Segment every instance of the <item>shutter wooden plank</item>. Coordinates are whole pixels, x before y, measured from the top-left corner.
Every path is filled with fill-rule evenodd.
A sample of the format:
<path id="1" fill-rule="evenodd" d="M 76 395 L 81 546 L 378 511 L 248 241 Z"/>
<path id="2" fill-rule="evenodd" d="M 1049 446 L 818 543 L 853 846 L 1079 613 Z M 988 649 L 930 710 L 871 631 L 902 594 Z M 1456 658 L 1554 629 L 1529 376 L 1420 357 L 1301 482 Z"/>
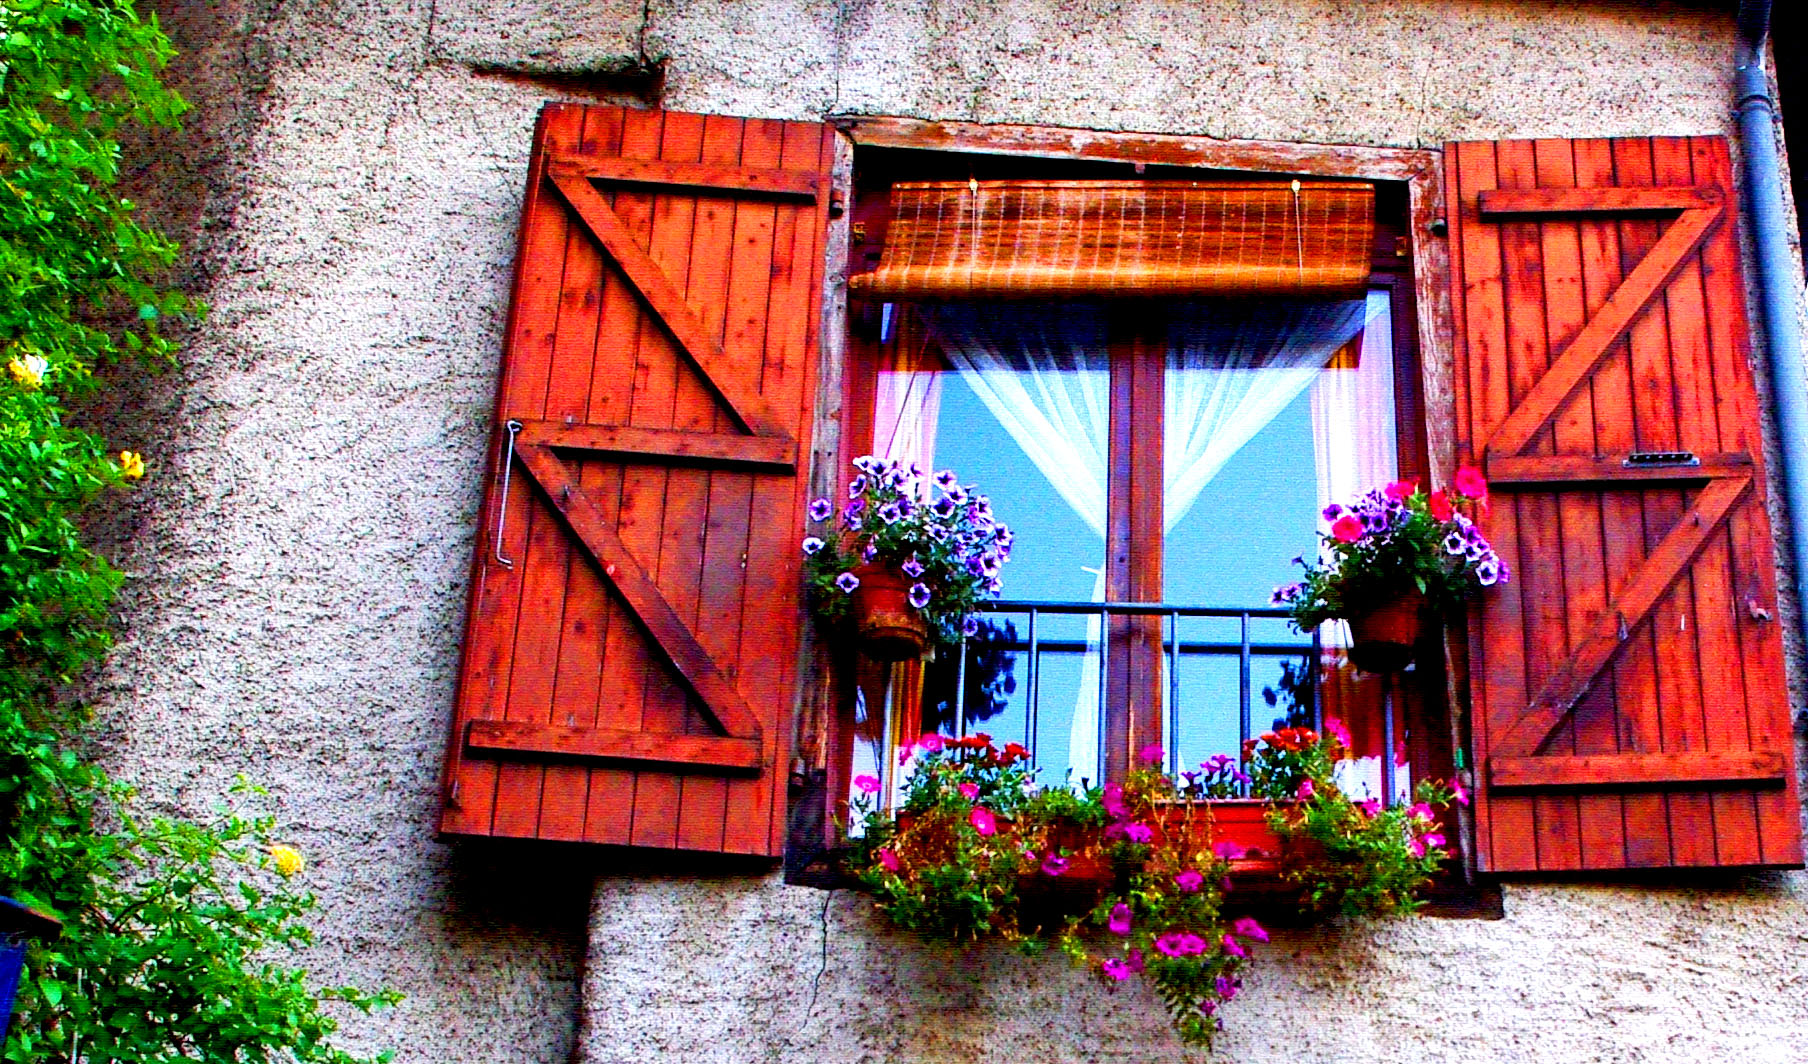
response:
<path id="1" fill-rule="evenodd" d="M 652 310 L 641 321 L 631 421 L 636 427 L 679 429 L 677 405 L 681 380 L 686 376 L 684 351 L 696 352 L 661 323 L 659 311 L 645 298 L 644 278 L 624 266 L 622 271 L 640 290 L 643 308 Z M 681 523 L 681 515 L 669 512 L 671 468 L 636 465 L 624 470 L 623 540 L 632 551 L 653 563 L 655 580 L 668 531 Z M 661 190 L 653 199 L 653 226 L 645 257 L 659 268 L 641 273 L 669 279 L 673 286 L 688 282 L 697 198 Z M 636 775 L 630 843 L 639 846 L 675 848 L 682 780 L 669 774 L 642 772 Z M 664 683 L 660 662 L 648 660 L 641 681 L 641 729 L 680 734 L 689 728 L 690 705 L 683 692 Z M 659 133 L 658 159 L 696 164 L 701 159 L 704 119 L 700 115 L 667 112 Z M 679 291 L 665 297 L 694 320 Z M 691 342 L 701 345 L 706 338 L 697 324 Z"/>
<path id="2" fill-rule="evenodd" d="M 1782 788 L 1786 761 L 1780 753 L 1747 751 L 1595 755 L 1563 757 L 1494 757 L 1489 761 L 1488 776 L 1491 786 L 1498 788 L 1561 788 L 1591 786 L 1657 785 L 1735 783 Z"/>
<path id="3" fill-rule="evenodd" d="M 747 492 L 747 478 L 702 469 L 674 467 L 668 485 L 668 507 L 685 515 L 677 522 L 668 522 L 666 548 L 702 557 L 689 563 L 683 597 L 699 641 L 712 658 L 731 660 L 735 643 L 721 632 L 738 624 L 738 609 L 722 613 L 721 598 L 738 597 L 741 575 L 737 564 L 745 541 L 745 502 L 738 517 L 733 514 L 732 496 Z M 738 227 L 738 214 L 749 205 L 770 213 L 772 204 L 717 196 L 697 200 L 690 274 L 686 289 L 686 303 L 703 309 L 698 318 L 723 359 L 710 373 L 720 387 L 734 394 L 757 395 L 757 373 L 750 386 L 741 355 L 727 345 L 731 275 L 745 235 Z M 682 777 L 677 830 L 679 848 L 721 850 L 728 815 L 726 780 L 719 776 Z M 705 119 L 701 160 L 705 165 L 740 166 L 748 121 L 711 115 Z M 690 432 L 722 432 L 733 428 L 711 396 L 688 377 L 679 384 L 679 423 Z M 712 623 L 698 623 L 707 615 Z M 693 720 L 686 730 L 697 730 Z"/>
<path id="4" fill-rule="evenodd" d="M 1771 568 L 1754 400 L 1744 354 L 1743 292 L 1731 227 L 1699 221 L 1735 216 L 1725 144 L 1719 137 L 1453 145 L 1455 297 L 1459 307 L 1458 425 L 1468 413 L 1469 455 L 1493 440 L 1484 462 L 1500 480 L 1485 528 L 1519 572 L 1518 593 L 1485 596 L 1472 628 L 1477 755 L 1485 783 L 1476 805 L 1483 867 L 1495 871 L 1792 864 L 1800 860 L 1792 741 L 1761 722 L 1782 686 L 1776 625 L 1758 619 L 1746 603 L 1768 601 Z M 1688 451 L 1702 464 L 1654 469 L 1627 456 Z M 1504 381 L 1512 408 L 1489 426 L 1490 396 Z M 1503 647 L 1516 662 L 1524 672 L 1486 661 Z M 1619 188 L 1624 194 L 1571 194 L 1576 189 Z M 1529 675 L 1535 697 L 1511 688 Z M 1503 265 L 1491 278 L 1486 261 L 1495 254 Z M 1501 324 L 1494 327 L 1496 276 Z M 1568 364 L 1580 348 L 1587 365 Z"/>
<path id="5" fill-rule="evenodd" d="M 1500 226 L 1481 223 L 1476 206 L 1478 190 L 1498 186 L 1494 144 L 1467 144 L 1455 146 L 1451 174 L 1458 187 L 1451 200 L 1460 213 L 1464 239 L 1452 255 L 1462 260 L 1465 345 L 1468 367 L 1465 395 L 1470 405 L 1471 440 L 1484 437 L 1510 413 L 1512 397 L 1508 377 Z M 1471 653 L 1472 673 L 1482 681 L 1472 725 L 1484 750 L 1502 708 L 1524 703 L 1526 697 L 1524 627 L 1521 618 L 1521 582 L 1508 583 L 1479 619 Z M 1489 861 L 1509 867 L 1536 866 L 1533 813 L 1529 798 L 1493 795 L 1484 789 L 1478 796 L 1478 817 L 1488 830 L 1480 848 Z M 1491 533 L 1508 566 L 1517 572 L 1522 560 L 1517 547 L 1515 509 L 1509 505 L 1496 508 Z"/>
<path id="6" fill-rule="evenodd" d="M 1695 456 L 1696 464 L 1656 465 L 1629 464 L 1630 453 L 1602 456 L 1583 454 L 1525 455 L 1513 457 L 1489 456 L 1484 468 L 1491 491 L 1497 492 L 1550 484 L 1589 485 L 1610 485 L 1626 482 L 1680 481 L 1687 482 L 1733 476 L 1749 477 L 1753 467 L 1752 455 L 1744 452 L 1715 452 Z"/>
<path id="7" fill-rule="evenodd" d="M 692 768 L 704 767 L 756 772 L 763 766 L 759 740 L 713 736 L 660 734 L 607 728 L 546 725 L 524 722 L 482 720 L 470 722 L 466 744 L 470 749 L 499 753 L 538 754 L 559 757 L 661 763 L 675 767 Z M 583 767 L 559 765 L 576 770 L 582 780 Z"/>
<path id="8" fill-rule="evenodd" d="M 591 388 L 590 423 L 632 431 L 643 344 L 662 350 L 668 343 L 655 324 L 647 322 L 643 302 L 629 279 L 616 269 L 606 272 L 599 334 L 619 340 L 599 346 Z M 606 692 L 614 705 L 606 721 L 622 729 L 642 728 L 645 678 L 662 676 L 634 616 L 613 595 L 605 594 L 600 604 L 603 625 L 602 654 L 596 677 L 597 700 Z M 588 770 L 583 840 L 596 843 L 625 844 L 630 843 L 638 775 L 627 768 L 593 767 Z M 599 461 L 582 461 L 579 486 L 601 506 L 624 541 L 635 541 L 630 474 L 621 464 Z M 628 161 L 657 160 L 664 121 L 663 112 L 638 109 L 623 109 L 620 155 Z M 636 246 L 652 246 L 655 197 L 644 187 L 613 189 L 609 194 L 612 210 Z M 601 588 L 602 573 L 591 568 Z M 595 723 L 605 722 L 600 707 Z"/>
<path id="9" fill-rule="evenodd" d="M 1715 384 L 1715 406 L 1721 446 L 1754 454 L 1754 500 L 1728 519 L 1729 563 L 1731 569 L 1732 621 L 1737 638 L 1726 645 L 1726 655 L 1740 661 L 1746 709 L 1744 722 L 1725 718 L 1714 725 L 1734 748 L 1742 735 L 1752 750 L 1793 750 L 1794 739 L 1787 693 L 1777 678 L 1783 675 L 1781 639 L 1776 624 L 1755 617 L 1752 605 L 1776 615 L 1775 564 L 1763 496 L 1766 482 L 1755 391 L 1751 381 L 1744 294 L 1737 248 L 1731 239 L 1709 241 L 1703 248 L 1702 265 L 1709 344 Z M 1757 818 L 1758 865 L 1793 866 L 1802 861 L 1796 775 L 1786 770 L 1784 791 L 1759 791 L 1752 796 Z M 1694 138 L 1697 177 L 1723 188 L 1734 188 L 1729 148 L 1720 138 Z"/>
<path id="10" fill-rule="evenodd" d="M 497 429 L 491 450 L 493 478 L 481 514 L 477 556 L 473 565 L 455 716 L 460 720 L 489 716 L 505 703 L 521 593 L 521 569 L 492 562 L 497 554 L 513 560 L 524 556 L 532 497 L 531 485 L 511 483 L 507 497 L 499 497 L 505 433 Z M 550 345 L 566 236 L 565 214 L 555 198 L 540 194 L 544 145 L 574 138 L 571 128 L 581 123 L 581 113 L 570 109 L 546 108 L 537 121 L 515 271 L 515 292 L 505 333 L 505 368 L 499 388 L 497 425 L 511 415 L 504 412 L 532 390 L 534 351 Z M 456 834 L 489 834 L 493 827 L 499 765 L 463 757 L 455 733 L 447 753 L 445 798 L 440 830 Z M 496 540 L 498 510 L 504 509 L 517 516 Z"/>
<path id="11" fill-rule="evenodd" d="M 1579 622 L 1584 625 L 1604 615 L 1613 588 L 1619 586 L 1624 558 L 1617 565 L 1606 530 L 1615 519 L 1615 507 L 1624 508 L 1624 496 L 1590 493 L 1581 513 L 1565 530 L 1566 548 L 1599 561 L 1599 572 L 1580 560 L 1570 567 L 1579 572 L 1587 568 L 1595 584 L 1580 582 Z M 1573 753 L 1583 756 L 1618 753 L 1621 720 L 1618 707 L 1622 670 L 1632 671 L 1634 655 L 1624 653 L 1601 674 L 1573 712 Z M 1619 868 L 1626 864 L 1625 804 L 1619 794 L 1585 793 L 1576 797 L 1583 868 Z M 1583 320 L 1598 314 L 1619 282 L 1617 238 L 1611 225 L 1575 225 Z M 1594 449 L 1602 447 L 1601 439 L 1615 437 L 1615 403 L 1624 404 L 1628 384 L 1623 344 L 1615 342 L 1599 364 L 1587 390 Z M 1613 184 L 1611 149 L 1605 140 L 1577 141 L 1570 145 L 1572 183 L 1579 187 L 1596 188 Z M 1564 315 L 1552 342 L 1566 345 L 1583 324 Z M 1570 642 L 1574 653 L 1580 626 L 1572 626 Z M 1583 401 L 1580 389 L 1574 402 Z"/>
<path id="12" fill-rule="evenodd" d="M 1551 670 L 1565 659 L 1568 647 L 1562 542 L 1556 495 L 1546 493 L 1530 493 L 1498 499 L 1493 505 L 1515 507 L 1521 560 L 1516 570 L 1526 621 L 1525 644 L 1526 684 L 1534 691 L 1547 682 Z M 1543 228 L 1537 218 L 1519 218 L 1501 226 L 1504 299 L 1519 311 L 1506 317 L 1508 379 L 1511 395 L 1519 402 L 1546 376 L 1550 360 L 1544 282 L 1551 272 L 1543 263 Z M 1532 800 L 1533 840 L 1539 867 L 1555 870 L 1575 869 L 1581 863 L 1574 798 L 1566 796 L 1537 796 Z M 1539 183 L 1534 145 L 1524 140 L 1496 145 L 1497 177 L 1503 189 L 1532 189 Z M 1554 446 L 1553 428 L 1547 424 L 1527 445 L 1535 453 L 1550 453 Z M 1560 748 L 1573 750 L 1573 737 L 1558 733 L 1551 741 Z"/>
<path id="13" fill-rule="evenodd" d="M 693 432 L 588 424 L 565 424 L 549 421 L 525 422 L 518 439 L 525 444 L 619 456 L 646 456 L 699 463 L 795 470 L 797 449 L 795 440 L 742 435 L 726 432 Z"/>
<path id="14" fill-rule="evenodd" d="M 594 242 L 575 225 L 568 246 L 562 296 L 561 327 L 546 411 L 553 424 L 588 421 L 597 414 L 594 383 L 598 362 L 608 358 L 610 345 L 597 343 L 607 325 L 605 296 L 611 272 Z M 597 681 L 609 616 L 609 593 L 590 559 L 580 550 L 570 550 L 567 563 L 558 657 L 547 726 L 573 729 L 597 727 L 599 693 Z M 569 841 L 582 840 L 590 774 L 584 766 L 556 760 L 546 765 L 536 837 Z M 579 149 L 584 154 L 620 152 L 623 120 L 621 109 L 590 108 Z M 579 486 L 599 501 L 604 522 L 613 521 L 614 493 L 593 482 L 587 486 L 580 475 Z M 516 442 L 531 445 L 535 429 L 550 422 L 527 421 Z"/>
<path id="15" fill-rule="evenodd" d="M 1502 215 L 1595 212 L 1622 214 L 1717 207 L 1724 201 L 1719 189 L 1685 185 L 1644 188 L 1610 188 L 1554 187 L 1487 190 L 1480 193 L 1480 213 L 1484 219 L 1500 220 Z M 1539 141 L 1539 145 L 1552 154 L 1567 150 L 1558 148 L 1559 141 Z"/>
<path id="16" fill-rule="evenodd" d="M 558 640 L 558 610 L 562 603 L 562 588 L 552 583 L 555 569 L 561 584 L 567 551 L 565 537 L 531 495 L 512 513 L 526 533 L 519 553 L 511 555 L 520 571 L 520 591 L 507 686 L 500 703 L 502 720 L 542 720 L 548 708 Z M 504 417 L 543 417 L 558 336 L 563 270 L 572 234 L 567 226 L 559 226 L 560 242 L 544 251 L 549 274 L 534 295 L 517 341 L 509 350 L 503 409 Z M 537 824 L 544 768 L 539 765 L 505 763 L 498 766 L 492 832 L 500 836 L 531 837 Z M 574 108 L 560 111 L 549 125 L 546 142 L 552 145 L 576 145 L 581 138 L 585 111 Z M 556 200 L 546 206 L 557 211 Z"/>
<path id="17" fill-rule="evenodd" d="M 1685 212 L 1677 221 L 1626 274 L 1624 283 L 1554 361 L 1535 389 L 1499 427 L 1484 449 L 1503 454 L 1518 454 L 1555 411 L 1556 407 L 1589 375 L 1614 338 L 1623 332 L 1721 215 L 1718 209 L 1705 208 Z M 1630 222 L 1626 225 L 1646 225 L 1651 223 Z"/>
<path id="18" fill-rule="evenodd" d="M 665 160 L 648 161 L 582 155 L 557 155 L 550 157 L 547 169 L 552 176 L 608 180 L 621 183 L 678 186 L 718 195 L 728 191 L 746 194 L 761 194 L 782 198 L 799 198 L 813 201 L 819 196 L 822 183 L 821 176 L 793 171 L 678 162 Z"/>
<path id="19" fill-rule="evenodd" d="M 785 435 L 769 409 L 755 396 L 729 390 L 730 369 L 715 337 L 686 300 L 680 287 L 656 261 L 635 245 L 601 194 L 585 179 L 554 176 L 552 181 L 593 235 L 634 282 L 635 286 L 687 357 L 699 367 L 746 431 L 773 436 Z M 695 214 L 694 202 L 685 213 Z"/>

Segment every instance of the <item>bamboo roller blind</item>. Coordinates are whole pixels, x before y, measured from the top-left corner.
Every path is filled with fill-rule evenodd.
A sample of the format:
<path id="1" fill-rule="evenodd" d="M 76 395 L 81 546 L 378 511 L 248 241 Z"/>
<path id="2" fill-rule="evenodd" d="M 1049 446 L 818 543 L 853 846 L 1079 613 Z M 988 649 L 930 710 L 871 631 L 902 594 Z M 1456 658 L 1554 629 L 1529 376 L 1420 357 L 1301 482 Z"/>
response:
<path id="1" fill-rule="evenodd" d="M 1083 295 L 1355 295 L 1367 283 L 1374 227 L 1374 186 L 1365 182 L 1300 183 L 1287 181 L 1236 183 L 1128 181 L 897 182 L 891 189 L 892 216 L 878 269 L 849 280 L 854 289 L 876 295 L 907 298 Z"/>

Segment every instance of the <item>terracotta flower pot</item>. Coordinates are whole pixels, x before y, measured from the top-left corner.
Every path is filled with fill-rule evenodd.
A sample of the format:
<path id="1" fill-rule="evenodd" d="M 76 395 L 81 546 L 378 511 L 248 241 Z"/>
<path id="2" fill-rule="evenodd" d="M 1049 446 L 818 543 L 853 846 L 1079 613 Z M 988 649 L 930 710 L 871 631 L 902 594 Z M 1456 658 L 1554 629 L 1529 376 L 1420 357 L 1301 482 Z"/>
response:
<path id="1" fill-rule="evenodd" d="M 900 571 L 889 566 L 867 562 L 852 571 L 860 583 L 850 595 L 850 610 L 857 637 L 868 655 L 880 661 L 900 661 L 920 656 L 929 644 L 929 626 L 923 612 L 909 603 L 908 590 L 913 582 Z"/>
<path id="2" fill-rule="evenodd" d="M 1352 634 L 1352 644 L 1348 652 L 1349 659 L 1359 670 L 1375 673 L 1398 671 L 1413 661 L 1415 646 L 1423 630 L 1424 596 L 1415 590 L 1368 611 L 1348 618 Z"/>

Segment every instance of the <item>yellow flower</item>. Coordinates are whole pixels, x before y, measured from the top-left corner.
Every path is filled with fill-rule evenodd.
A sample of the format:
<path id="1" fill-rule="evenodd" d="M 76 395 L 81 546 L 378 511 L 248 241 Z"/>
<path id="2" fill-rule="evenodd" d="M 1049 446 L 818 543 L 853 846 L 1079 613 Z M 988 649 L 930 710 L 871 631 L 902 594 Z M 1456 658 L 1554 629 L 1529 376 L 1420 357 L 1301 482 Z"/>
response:
<path id="1" fill-rule="evenodd" d="M 34 390 L 41 385 L 44 376 L 48 370 L 48 360 L 40 355 L 28 354 L 11 359 L 7 367 L 11 376 L 19 385 L 27 390 Z"/>
<path id="2" fill-rule="evenodd" d="M 270 852 L 277 870 L 281 874 L 286 877 L 294 875 L 302 871 L 305 865 L 304 858 L 298 850 L 290 846 L 277 844 L 270 847 Z"/>
<path id="3" fill-rule="evenodd" d="M 143 457 L 139 454 L 129 450 L 120 452 L 119 463 L 122 474 L 127 478 L 135 480 L 143 477 L 145 470 Z"/>

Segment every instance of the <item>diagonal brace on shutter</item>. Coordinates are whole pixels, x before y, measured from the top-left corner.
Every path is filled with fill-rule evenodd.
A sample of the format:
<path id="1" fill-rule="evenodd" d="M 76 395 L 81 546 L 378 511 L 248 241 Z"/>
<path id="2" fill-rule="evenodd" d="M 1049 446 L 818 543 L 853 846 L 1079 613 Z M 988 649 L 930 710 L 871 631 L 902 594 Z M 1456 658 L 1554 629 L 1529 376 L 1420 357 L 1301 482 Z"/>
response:
<path id="1" fill-rule="evenodd" d="M 640 562 L 630 552 L 598 508 L 582 490 L 570 469 L 545 445 L 520 446 L 516 454 L 555 509 L 595 561 L 604 579 L 613 587 L 675 669 L 687 688 L 697 697 L 710 721 L 729 738 L 758 740 L 762 734 L 756 715 L 683 619 L 678 615 Z"/>
<path id="2" fill-rule="evenodd" d="M 662 267 L 637 245 L 610 205 L 586 177 L 549 173 L 548 178 L 660 321 L 679 348 L 743 430 L 762 437 L 789 439 L 790 435 L 762 398 L 734 384 L 727 372 L 728 356 Z"/>
<path id="3" fill-rule="evenodd" d="M 1575 653 L 1558 668 L 1528 708 L 1513 711 L 1502 736 L 1491 745 L 1498 756 L 1532 755 L 1546 742 L 1634 630 L 1642 623 L 1751 486 L 1751 477 L 1715 479 L 1702 490 L 1691 508 L 1642 563 Z"/>

